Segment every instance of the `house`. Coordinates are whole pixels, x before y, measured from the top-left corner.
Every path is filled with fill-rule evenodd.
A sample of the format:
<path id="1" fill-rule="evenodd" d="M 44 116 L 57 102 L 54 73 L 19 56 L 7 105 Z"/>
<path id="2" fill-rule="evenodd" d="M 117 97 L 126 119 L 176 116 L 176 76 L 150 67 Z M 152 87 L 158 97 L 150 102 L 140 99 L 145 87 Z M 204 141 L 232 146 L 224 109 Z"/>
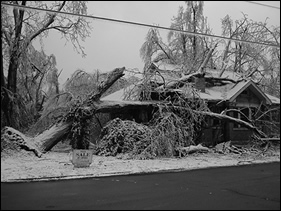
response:
<path id="1" fill-rule="evenodd" d="M 208 104 L 209 109 L 213 112 L 218 113 L 222 113 L 223 111 L 227 111 L 227 115 L 249 122 L 257 120 L 261 118 L 259 122 L 255 122 L 259 129 L 268 135 L 276 135 L 276 133 L 280 133 L 280 99 L 265 93 L 251 80 L 247 79 L 243 79 L 237 83 L 231 83 L 217 86 L 216 84 L 209 86 L 206 82 L 201 86 L 204 90 L 201 89 L 199 93 L 200 98 L 205 100 Z M 203 142 L 207 142 L 218 143 L 231 140 L 233 142 L 239 143 L 248 141 L 252 135 L 252 131 L 239 124 L 231 122 L 224 122 L 214 119 L 209 119 L 206 125 L 201 138 Z M 276 109 L 269 113 L 262 118 L 262 115 L 271 109 Z M 276 121 L 275 127 L 272 125 L 265 124 L 265 122 L 272 123 L 272 121 Z M 208 75 L 204 79 L 208 79 Z"/>
<path id="2" fill-rule="evenodd" d="M 204 75 L 195 75 L 176 87 L 172 86 L 173 83 L 184 77 L 183 70 L 180 66 L 170 64 L 166 65 L 162 63 L 152 63 L 147 71 L 146 78 L 149 82 L 157 87 L 161 86 L 172 87 L 173 92 L 184 93 L 186 88 L 182 85 L 187 83 L 192 86 L 197 90 L 197 95 L 206 102 L 211 112 L 219 113 L 225 112 L 229 116 L 249 122 L 254 121 L 263 132 L 270 136 L 279 136 L 280 132 L 280 99 L 265 93 L 259 88 L 253 80 L 245 78 L 237 73 L 226 71 L 218 78 L 220 71 L 213 69 L 206 69 Z M 102 101 L 106 101 L 118 103 L 122 102 L 127 104 L 134 103 L 140 105 L 137 107 L 133 106 L 131 110 L 126 110 L 126 112 L 112 113 L 111 118 L 119 117 L 125 119 L 133 119 L 139 122 L 148 122 L 152 117 L 152 113 L 155 108 L 153 105 L 162 100 L 159 94 L 152 92 L 150 101 L 143 101 L 140 93 L 136 89 L 132 98 L 128 99 L 126 95 L 128 90 L 132 92 L 133 88 L 144 85 L 140 82 L 136 87 L 131 86 L 111 94 L 101 99 Z M 201 136 L 198 141 L 210 144 L 215 144 L 230 140 L 235 143 L 244 143 L 249 140 L 253 133 L 252 131 L 236 123 L 218 120 L 213 118 L 207 118 L 203 128 Z"/>

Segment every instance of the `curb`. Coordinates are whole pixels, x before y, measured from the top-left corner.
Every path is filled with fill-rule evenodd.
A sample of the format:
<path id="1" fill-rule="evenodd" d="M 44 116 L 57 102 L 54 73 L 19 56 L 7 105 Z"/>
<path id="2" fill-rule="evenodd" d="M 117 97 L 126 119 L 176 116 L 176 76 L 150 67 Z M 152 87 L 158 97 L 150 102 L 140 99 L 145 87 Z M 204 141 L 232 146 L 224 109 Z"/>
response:
<path id="1" fill-rule="evenodd" d="M 199 168 L 186 168 L 168 169 L 151 171 L 139 172 L 130 172 L 132 171 L 102 173 L 103 174 L 97 175 L 93 174 L 75 175 L 56 176 L 50 177 L 31 178 L 17 179 L 13 179 L 6 181 L 1 181 L 1 183 L 15 183 L 32 182 L 53 181 L 65 180 L 74 179 L 80 179 L 97 178 L 113 176 L 134 175 L 152 174 L 161 173 L 171 173 L 184 171 L 197 170 L 213 168 L 230 167 L 242 166 L 249 165 L 255 165 L 269 163 L 280 163 L 280 161 L 272 161 L 253 163 L 247 163 L 250 161 L 245 161 L 246 163 L 240 164 L 239 165 L 239 161 L 236 165 L 216 166 L 210 166 Z"/>

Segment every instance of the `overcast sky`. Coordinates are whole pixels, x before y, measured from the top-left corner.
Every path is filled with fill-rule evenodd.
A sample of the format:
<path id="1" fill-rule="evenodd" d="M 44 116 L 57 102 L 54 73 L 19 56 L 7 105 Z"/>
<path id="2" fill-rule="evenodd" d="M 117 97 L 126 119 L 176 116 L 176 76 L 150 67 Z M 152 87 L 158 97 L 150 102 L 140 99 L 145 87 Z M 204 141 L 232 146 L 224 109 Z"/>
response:
<path id="1" fill-rule="evenodd" d="M 93 29 L 89 38 L 82 44 L 85 48 L 86 58 L 82 58 L 82 56 L 74 51 L 70 43 L 65 45 L 65 40 L 61 40 L 61 36 L 55 31 L 49 33 L 49 37 L 44 39 L 44 50 L 47 55 L 54 54 L 57 60 L 57 66 L 59 70 L 63 69 L 59 81 L 62 84 L 76 69 L 82 69 L 88 72 L 98 69 L 104 72 L 110 71 L 117 67 L 137 68 L 141 71 L 144 65 L 140 57 L 139 51 L 147 33 L 150 28 L 92 19 L 91 20 Z M 88 14 L 101 17 L 111 18 L 147 24 L 154 24 L 166 27 L 170 27 L 171 19 L 176 16 L 180 5 L 185 5 L 184 1 L 88 1 Z M 269 25 L 280 26 L 280 9 L 269 8 L 244 1 L 204 1 L 203 15 L 208 18 L 208 22 L 214 34 L 221 35 L 221 19 L 228 14 L 234 21 L 243 18 L 242 12 L 247 15 L 251 20 L 264 22 L 267 17 Z M 280 7 L 280 1 L 259 1 L 259 3 Z M 165 39 L 167 31 L 162 30 L 161 34 Z"/>

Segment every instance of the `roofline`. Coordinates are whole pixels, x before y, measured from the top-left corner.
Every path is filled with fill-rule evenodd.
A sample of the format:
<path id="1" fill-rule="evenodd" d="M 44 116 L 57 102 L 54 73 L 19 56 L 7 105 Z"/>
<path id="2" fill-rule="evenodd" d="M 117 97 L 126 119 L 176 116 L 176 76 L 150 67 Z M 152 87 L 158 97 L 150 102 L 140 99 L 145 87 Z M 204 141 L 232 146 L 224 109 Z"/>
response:
<path id="1" fill-rule="evenodd" d="M 256 90 L 264 97 L 267 103 L 272 104 L 272 102 L 268 96 L 266 96 L 266 95 L 252 80 L 248 80 L 246 84 L 232 96 L 229 100 L 229 102 L 233 102 L 237 97 L 242 92 L 251 85 L 253 85 Z"/>

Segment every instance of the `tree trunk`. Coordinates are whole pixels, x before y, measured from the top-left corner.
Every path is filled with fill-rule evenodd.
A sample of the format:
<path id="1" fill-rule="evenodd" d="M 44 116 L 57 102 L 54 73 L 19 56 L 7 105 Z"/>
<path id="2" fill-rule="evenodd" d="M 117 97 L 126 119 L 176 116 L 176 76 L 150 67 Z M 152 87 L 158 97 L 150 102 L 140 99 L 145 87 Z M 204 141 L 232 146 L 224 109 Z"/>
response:
<path id="1" fill-rule="evenodd" d="M 60 122 L 60 123 L 53 125 L 50 129 L 46 130 L 42 133 L 34 138 L 34 141 L 37 145 L 40 151 L 43 153 L 47 152 L 52 149 L 71 128 L 71 123 L 69 122 Z"/>
<path id="2" fill-rule="evenodd" d="M 197 51 L 196 47 L 197 49 L 196 43 L 197 45 L 196 40 L 197 40 L 196 36 L 193 36 L 192 46 L 193 48 L 193 63 L 196 59 L 197 55 Z M 193 32 L 196 33 L 196 20 L 197 22 L 196 17 L 196 8 L 195 10 L 194 6 L 192 6 L 193 12 Z"/>
<path id="3" fill-rule="evenodd" d="M 64 136 L 69 133 L 72 127 L 72 120 L 66 120 L 63 118 L 55 124 L 49 129 L 44 131 L 40 134 L 34 137 L 29 137 L 14 129 L 10 127 L 6 127 L 2 130 L 1 135 L 1 140 L 4 139 L 16 142 L 19 146 L 27 150 L 33 151 L 37 157 L 41 157 L 45 153 L 52 149 L 61 139 Z M 99 85 L 97 92 L 93 92 L 82 104 L 82 110 L 87 111 L 89 115 L 88 118 L 92 117 L 97 112 L 97 108 L 98 107 L 94 106 L 99 104 L 99 100 L 102 94 L 110 87 L 111 87 L 114 82 L 124 75 L 125 67 L 121 68 L 117 68 L 112 71 L 108 74 L 107 78 L 104 82 Z M 84 121 L 84 119 L 81 120 Z"/>
<path id="4" fill-rule="evenodd" d="M 220 71 L 219 77 L 221 77 L 225 71 L 227 66 L 226 63 L 227 58 L 227 54 L 228 54 L 231 41 L 232 40 L 229 40 L 225 49 L 222 61 L 222 65 L 220 69 L 221 69 L 221 73 Z M 232 36 L 229 37 L 232 38 Z"/>
<path id="5" fill-rule="evenodd" d="M 4 75 L 3 60 L 3 50 L 1 53 L 1 87 L 6 87 L 5 79 Z"/>
<path id="6" fill-rule="evenodd" d="M 17 115 L 15 112 L 17 108 L 17 102 L 13 99 L 16 99 L 17 87 L 17 72 L 19 64 L 19 59 L 22 52 L 20 49 L 20 44 L 21 34 L 23 23 L 24 14 L 24 10 L 14 8 L 13 10 L 15 26 L 14 31 L 15 29 L 15 37 L 13 42 L 11 42 L 10 51 L 11 52 L 10 57 L 8 71 L 8 75 L 6 88 L 7 88 L 6 92 L 1 100 L 1 104 L 6 103 L 0 108 L 2 108 L 5 115 L 6 116 L 8 125 L 16 128 L 20 127 L 17 121 L 15 116 Z M 25 6 L 27 1 L 23 1 L 22 0 L 21 5 Z M 13 97 L 11 94 L 7 94 L 7 90 L 11 91 L 13 93 Z"/>
<path id="7" fill-rule="evenodd" d="M 197 71 L 198 72 L 202 74 L 205 73 L 204 69 L 212 55 L 213 52 L 217 46 L 218 43 L 216 43 L 209 51 L 204 60 L 203 63 L 202 63 Z"/>

